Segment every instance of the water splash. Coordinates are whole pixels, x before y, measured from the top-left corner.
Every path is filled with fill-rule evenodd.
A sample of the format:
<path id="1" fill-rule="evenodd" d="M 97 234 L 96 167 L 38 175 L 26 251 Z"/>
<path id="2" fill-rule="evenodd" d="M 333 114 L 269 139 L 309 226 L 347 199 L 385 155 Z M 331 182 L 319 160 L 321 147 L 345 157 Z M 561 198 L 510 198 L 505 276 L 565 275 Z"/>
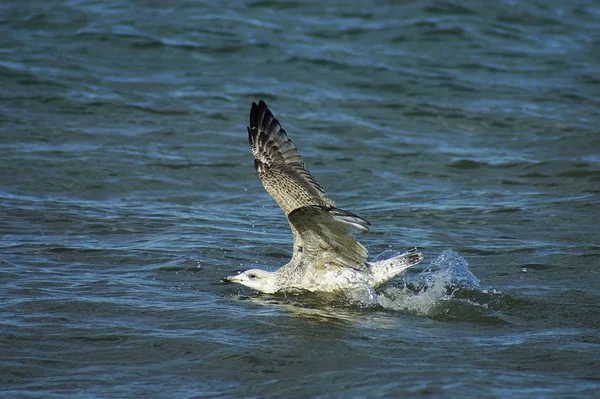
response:
<path id="1" fill-rule="evenodd" d="M 497 293 L 489 293 L 481 288 L 479 279 L 469 270 L 468 262 L 457 253 L 447 248 L 422 271 L 416 274 L 406 274 L 400 279 L 385 286 L 377 294 L 377 304 L 385 309 L 399 311 L 441 319 L 479 319 L 483 321 L 502 322 L 500 318 L 491 314 L 488 304 L 493 302 Z"/>
<path id="2" fill-rule="evenodd" d="M 480 284 L 479 279 L 469 270 L 467 261 L 457 253 L 449 249 L 445 249 L 439 256 L 430 263 L 429 267 L 419 274 L 413 283 L 424 282 L 425 286 L 438 286 L 442 284 L 447 287 L 451 288 L 472 289 L 480 289 Z"/>
<path id="3" fill-rule="evenodd" d="M 387 310 L 400 311 L 412 314 L 446 320 L 466 319 L 470 320 L 477 319 L 490 322 L 502 322 L 500 317 L 492 315 L 494 309 L 490 309 L 489 304 L 497 302 L 498 293 L 490 293 L 480 287 L 480 281 L 469 269 L 467 261 L 457 253 L 447 248 L 424 269 L 418 273 L 407 273 L 383 286 L 376 291 L 356 291 L 346 293 L 347 302 L 351 305 L 365 308 L 372 307 L 378 307 Z M 393 251 L 385 251 L 374 259 L 379 260 L 387 259 L 399 254 Z"/>
<path id="4" fill-rule="evenodd" d="M 446 249 L 435 259 L 431 261 L 429 266 L 416 276 L 413 275 L 412 282 L 416 283 L 432 285 L 441 280 L 452 285 L 473 289 L 479 288 L 479 279 L 469 270 L 467 261 L 457 253 L 450 249 Z M 372 262 L 390 259 L 401 254 L 401 253 L 391 250 L 386 250 L 374 258 Z"/>

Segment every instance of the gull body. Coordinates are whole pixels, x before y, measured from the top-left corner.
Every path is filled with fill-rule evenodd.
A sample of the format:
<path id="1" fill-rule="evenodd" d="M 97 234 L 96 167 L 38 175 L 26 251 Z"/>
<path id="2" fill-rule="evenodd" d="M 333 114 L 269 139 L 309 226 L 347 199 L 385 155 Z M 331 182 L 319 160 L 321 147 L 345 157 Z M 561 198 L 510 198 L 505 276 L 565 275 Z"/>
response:
<path id="1" fill-rule="evenodd" d="M 398 275 L 407 268 L 418 263 L 423 259 L 423 255 L 414 249 L 389 259 L 375 262 L 367 263 L 367 249 L 350 234 L 354 230 L 366 232 L 370 223 L 364 219 L 352 213 L 335 207 L 335 203 L 326 196 L 321 186 L 305 167 L 297 149 L 264 102 L 252 103 L 248 138 L 255 160 L 255 168 L 265 188 L 286 215 L 293 235 L 293 254 L 290 262 L 273 272 L 257 269 L 247 270 L 237 275 L 223 277 L 224 282 L 241 284 L 260 292 L 268 294 L 293 291 L 334 292 L 377 287 Z"/>

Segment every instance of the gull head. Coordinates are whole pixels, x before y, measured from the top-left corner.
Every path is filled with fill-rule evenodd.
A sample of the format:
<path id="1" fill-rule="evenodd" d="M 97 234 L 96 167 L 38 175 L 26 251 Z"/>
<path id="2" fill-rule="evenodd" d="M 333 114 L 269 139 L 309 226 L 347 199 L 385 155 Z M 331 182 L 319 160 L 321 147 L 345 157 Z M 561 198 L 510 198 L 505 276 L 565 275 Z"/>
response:
<path id="1" fill-rule="evenodd" d="M 224 277 L 221 281 L 228 283 L 238 283 L 253 289 L 262 293 L 272 294 L 278 291 L 279 289 L 276 282 L 276 273 L 258 269 L 249 269 L 237 275 Z"/>

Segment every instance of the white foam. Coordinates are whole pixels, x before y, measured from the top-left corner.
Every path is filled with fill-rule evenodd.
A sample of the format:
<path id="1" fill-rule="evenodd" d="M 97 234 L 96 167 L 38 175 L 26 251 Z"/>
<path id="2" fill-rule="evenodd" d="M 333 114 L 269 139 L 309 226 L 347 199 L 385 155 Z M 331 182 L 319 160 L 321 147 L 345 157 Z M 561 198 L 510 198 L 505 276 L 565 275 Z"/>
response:
<path id="1" fill-rule="evenodd" d="M 372 290 L 356 291 L 347 294 L 348 300 L 352 305 L 371 306 L 380 306 L 385 309 L 402 311 L 422 315 L 431 315 L 440 304 L 454 298 L 454 294 L 460 290 L 480 290 L 479 279 L 469 270 L 467 261 L 457 253 L 447 248 L 422 271 L 416 274 L 405 273 L 400 279 L 401 285 L 394 281 L 385 285 L 377 293 Z M 377 260 L 387 259 L 398 254 L 393 251 L 385 251 L 376 257 Z"/>

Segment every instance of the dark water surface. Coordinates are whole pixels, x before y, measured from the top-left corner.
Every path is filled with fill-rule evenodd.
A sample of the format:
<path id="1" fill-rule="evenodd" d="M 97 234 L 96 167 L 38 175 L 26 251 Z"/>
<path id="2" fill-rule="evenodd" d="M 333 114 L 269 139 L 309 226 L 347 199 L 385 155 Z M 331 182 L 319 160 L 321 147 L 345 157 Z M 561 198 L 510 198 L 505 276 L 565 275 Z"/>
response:
<path id="1" fill-rule="evenodd" d="M 452 1 L 374 2 L 244 1 L 222 2 L 163 1 L 6 1 L 0 7 L 0 397 L 170 398 L 239 397 L 256 398 L 441 397 L 506 398 L 599 397 L 600 386 L 600 4 L 593 1 Z M 338 205 L 371 221 L 372 231 L 359 237 L 373 255 L 418 246 L 426 261 L 382 288 L 373 302 L 339 302 L 318 298 L 257 296 L 243 287 L 221 285 L 220 277 L 248 267 L 278 268 L 290 258 L 291 236 L 284 217 L 255 176 L 245 130 L 251 102 L 265 99 L 299 148 L 309 168 Z"/>

